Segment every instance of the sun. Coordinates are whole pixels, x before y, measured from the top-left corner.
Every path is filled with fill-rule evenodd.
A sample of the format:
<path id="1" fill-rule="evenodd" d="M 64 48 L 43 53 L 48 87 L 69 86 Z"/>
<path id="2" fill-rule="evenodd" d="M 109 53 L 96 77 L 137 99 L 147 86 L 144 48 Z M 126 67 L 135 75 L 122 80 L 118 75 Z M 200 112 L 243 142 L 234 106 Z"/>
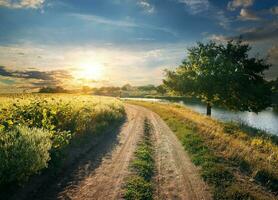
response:
<path id="1" fill-rule="evenodd" d="M 103 68 L 101 64 L 92 62 L 81 62 L 78 66 L 77 71 L 76 69 L 75 77 L 78 79 L 82 79 L 86 81 L 95 80 L 95 81 L 98 80 L 102 79 L 103 75 Z"/>

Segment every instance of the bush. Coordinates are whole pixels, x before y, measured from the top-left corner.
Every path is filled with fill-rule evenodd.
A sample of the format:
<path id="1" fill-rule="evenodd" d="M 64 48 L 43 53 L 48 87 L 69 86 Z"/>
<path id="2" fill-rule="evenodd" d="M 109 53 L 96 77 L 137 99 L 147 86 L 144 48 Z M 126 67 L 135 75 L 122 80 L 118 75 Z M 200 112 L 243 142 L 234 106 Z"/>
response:
<path id="1" fill-rule="evenodd" d="M 27 180 L 29 176 L 37 172 L 41 169 L 46 167 L 47 163 L 50 158 L 49 153 L 51 146 L 51 136 L 50 132 L 42 129 L 34 128 L 30 128 L 23 126 L 18 126 L 13 129 L 9 131 L 5 132 L 2 129 L 0 132 L 0 184 L 1 186 L 12 183 L 19 183 Z"/>

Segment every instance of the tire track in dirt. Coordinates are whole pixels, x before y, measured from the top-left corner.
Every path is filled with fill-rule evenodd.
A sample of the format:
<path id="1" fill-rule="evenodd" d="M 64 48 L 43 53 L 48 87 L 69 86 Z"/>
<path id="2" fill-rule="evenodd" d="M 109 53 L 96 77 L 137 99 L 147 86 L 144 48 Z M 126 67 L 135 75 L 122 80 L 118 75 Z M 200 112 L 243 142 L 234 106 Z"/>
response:
<path id="1" fill-rule="evenodd" d="M 211 195 L 207 186 L 203 181 L 200 176 L 198 170 L 192 162 L 187 154 L 184 150 L 180 142 L 174 134 L 162 119 L 155 113 L 144 108 L 142 108 L 150 120 L 153 126 L 153 135 L 155 143 L 155 161 L 157 170 L 157 174 L 155 178 L 156 190 L 154 195 L 155 199 L 162 200 L 166 199 L 177 200 L 212 200 Z"/>
<path id="2" fill-rule="evenodd" d="M 67 188 L 63 192 L 59 194 L 59 199 L 120 199 L 122 194 L 122 188 L 123 180 L 129 175 L 128 166 L 136 147 L 136 143 L 143 133 L 143 127 L 144 113 L 142 113 L 140 108 L 131 105 L 127 105 L 126 108 L 127 117 L 127 121 L 124 125 L 120 131 L 119 136 L 119 144 L 111 153 L 103 158 L 102 162 L 96 170 L 85 179 L 76 186 Z"/>

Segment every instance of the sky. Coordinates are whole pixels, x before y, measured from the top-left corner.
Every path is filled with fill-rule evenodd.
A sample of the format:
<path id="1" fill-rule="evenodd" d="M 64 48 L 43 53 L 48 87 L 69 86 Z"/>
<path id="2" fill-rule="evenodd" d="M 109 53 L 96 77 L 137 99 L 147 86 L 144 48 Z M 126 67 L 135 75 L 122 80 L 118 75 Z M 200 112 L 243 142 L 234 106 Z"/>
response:
<path id="1" fill-rule="evenodd" d="M 85 85 L 98 87 L 103 86 L 120 86 L 128 83 L 133 85 L 160 84 L 164 73 L 164 69 L 175 69 L 187 55 L 186 49 L 194 45 L 197 41 L 206 42 L 210 40 L 221 42 L 240 37 L 252 46 L 251 54 L 266 57 L 273 66 L 266 74 L 266 79 L 273 79 L 278 77 L 278 0 L 77 0 L 0 0 L 0 92 L 8 92 L 33 90 L 46 86 L 62 86 L 66 88 L 79 87 Z"/>

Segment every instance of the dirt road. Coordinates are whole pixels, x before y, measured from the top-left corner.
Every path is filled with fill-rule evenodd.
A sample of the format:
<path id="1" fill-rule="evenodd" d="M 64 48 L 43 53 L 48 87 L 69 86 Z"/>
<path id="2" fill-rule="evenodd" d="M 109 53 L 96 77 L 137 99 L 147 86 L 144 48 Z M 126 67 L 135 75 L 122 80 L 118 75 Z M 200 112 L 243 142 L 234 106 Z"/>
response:
<path id="1" fill-rule="evenodd" d="M 149 112 L 148 116 L 150 120 L 154 127 L 155 154 L 155 161 L 157 168 L 157 174 L 155 179 L 157 184 L 155 199 L 164 200 L 164 199 L 179 200 L 179 199 L 186 200 L 207 200 L 211 199 L 210 194 L 206 185 L 201 179 L 198 172 L 197 168 L 193 164 L 180 143 L 174 134 L 161 118 L 156 114 L 152 112 L 148 111 Z"/>
<path id="2" fill-rule="evenodd" d="M 137 141 L 143 133 L 143 127 L 144 115 L 138 107 L 132 106 L 126 106 L 127 120 L 120 131 L 119 136 L 119 145 L 109 154 L 105 156 L 100 166 L 90 175 L 76 187 L 71 189 L 67 189 L 60 195 L 60 199 L 97 199 L 102 200 L 107 199 L 120 199 L 122 195 L 122 186 L 124 178 L 128 176 L 129 173 L 128 168 L 129 163 L 135 150 Z"/>
<path id="3" fill-rule="evenodd" d="M 129 176 L 129 164 L 132 158 L 138 141 L 143 134 L 144 119 L 147 117 L 153 126 L 153 134 L 154 139 L 156 170 L 157 174 L 155 178 L 156 186 L 155 198 L 160 200 L 167 199 L 206 200 L 211 199 L 206 186 L 199 176 L 198 171 L 191 161 L 178 140 L 165 123 L 158 115 L 142 107 L 127 104 L 126 107 L 127 118 L 122 127 L 100 144 L 96 146 L 82 158 L 79 161 L 74 168 L 64 172 L 63 175 L 53 182 L 46 185 L 40 190 L 27 199 L 76 199 L 80 200 L 91 199 L 107 200 L 116 199 L 122 199 L 123 193 L 122 188 L 125 178 Z"/>

